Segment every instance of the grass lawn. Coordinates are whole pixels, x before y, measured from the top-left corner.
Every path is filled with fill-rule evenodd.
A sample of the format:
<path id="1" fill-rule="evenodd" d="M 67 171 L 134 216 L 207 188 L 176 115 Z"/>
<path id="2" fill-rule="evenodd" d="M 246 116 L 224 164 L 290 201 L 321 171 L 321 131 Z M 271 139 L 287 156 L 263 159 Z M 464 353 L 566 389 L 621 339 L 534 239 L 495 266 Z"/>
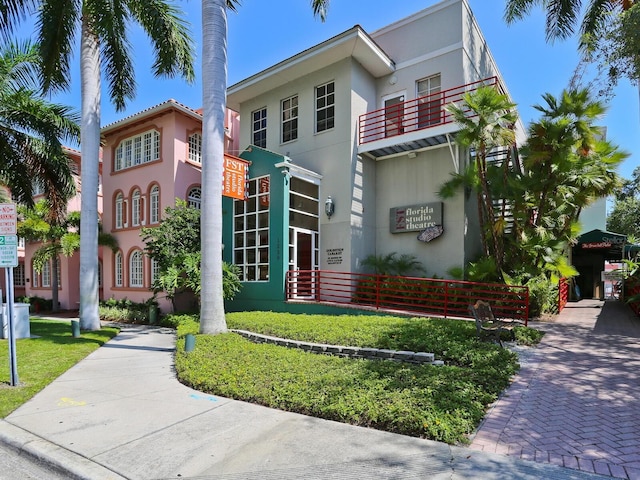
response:
<path id="1" fill-rule="evenodd" d="M 119 330 L 115 328 L 104 328 L 98 331 L 87 332 L 83 331 L 79 338 L 73 338 L 69 321 L 51 321 L 31 318 L 30 323 L 31 335 L 39 338 L 20 339 L 16 340 L 16 355 L 19 386 L 10 386 L 10 370 L 7 340 L 0 340 L 0 409 L 0 418 L 3 418 L 32 397 L 56 378 L 96 349 L 115 336 Z"/>
<path id="2" fill-rule="evenodd" d="M 182 382 L 200 391 L 327 419 L 455 444 L 464 443 L 480 422 L 487 408 L 507 386 L 519 367 L 515 353 L 494 344 L 476 341 L 474 322 L 418 318 L 411 319 L 383 316 L 343 316 L 299 315 L 265 312 L 227 313 L 228 327 L 275 336 L 318 343 L 435 353 L 436 359 L 444 360 L 445 366 L 419 366 L 389 361 L 375 361 L 325 356 L 279 346 L 253 343 L 233 333 L 215 336 L 197 335 L 195 350 L 184 353 L 184 342 L 178 341 L 176 356 L 176 370 Z M 539 341 L 541 333 L 519 326 L 515 334 L 520 343 L 533 344 Z M 181 316 L 178 335 L 197 334 L 198 326 L 193 317 Z"/>

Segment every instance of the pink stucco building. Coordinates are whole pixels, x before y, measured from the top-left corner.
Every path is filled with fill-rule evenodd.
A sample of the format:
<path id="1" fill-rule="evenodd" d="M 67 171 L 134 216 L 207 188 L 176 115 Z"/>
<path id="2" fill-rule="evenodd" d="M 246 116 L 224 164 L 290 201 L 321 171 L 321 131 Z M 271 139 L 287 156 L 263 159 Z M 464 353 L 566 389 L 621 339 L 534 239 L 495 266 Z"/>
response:
<path id="1" fill-rule="evenodd" d="M 175 205 L 176 198 L 185 199 L 193 206 L 199 208 L 200 198 L 202 113 L 171 99 L 162 103 L 103 127 L 101 182 L 99 201 L 103 231 L 112 234 L 118 242 L 118 250 L 114 254 L 109 248 L 100 248 L 100 298 L 129 299 L 137 303 L 150 299 L 153 295 L 150 289 L 155 269 L 153 263 L 144 253 L 144 245 L 140 236 L 141 228 L 159 224 L 164 208 Z M 32 257 L 39 244 L 27 243 L 20 251 L 20 265 L 14 271 L 15 294 L 51 298 L 50 267 L 39 273 L 32 268 Z M 59 300 L 61 309 L 76 309 L 79 301 L 79 253 L 69 258 L 61 257 Z M 232 154 L 238 152 L 239 115 L 228 109 L 225 124 L 225 152 Z M 78 194 L 69 202 L 68 211 L 80 210 L 81 187 L 77 177 Z M 80 152 L 68 149 L 69 156 L 80 166 Z M 157 298 L 163 311 L 169 308 L 169 302 L 161 296 Z"/>

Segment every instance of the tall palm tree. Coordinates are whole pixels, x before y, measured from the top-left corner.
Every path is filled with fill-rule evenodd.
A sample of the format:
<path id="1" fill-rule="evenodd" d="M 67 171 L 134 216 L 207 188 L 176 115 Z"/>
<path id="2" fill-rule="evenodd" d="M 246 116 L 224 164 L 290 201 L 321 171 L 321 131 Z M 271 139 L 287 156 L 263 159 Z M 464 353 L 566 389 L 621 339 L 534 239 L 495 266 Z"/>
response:
<path id="1" fill-rule="evenodd" d="M 227 74 L 227 9 L 235 10 L 238 0 L 202 0 L 202 23 L 203 27 L 202 58 L 203 107 L 202 151 L 203 155 L 202 174 L 202 207 L 201 224 L 202 246 L 202 265 L 200 329 L 201 333 L 214 334 L 226 331 L 222 284 L 222 188 L 224 141 L 224 124 L 226 104 Z M 310 0 L 314 14 L 324 20 L 330 0 Z"/>
<path id="2" fill-rule="evenodd" d="M 99 175 L 101 81 L 101 71 L 106 74 L 110 97 L 118 110 L 122 110 L 128 100 L 135 96 L 135 82 L 131 57 L 131 45 L 126 37 L 131 22 L 137 22 L 147 34 L 154 48 L 155 60 L 153 67 L 153 74 L 171 76 L 181 75 L 189 80 L 193 79 L 193 43 L 186 24 L 181 17 L 181 12 L 167 0 L 123 0 L 116 2 L 104 0 L 6 0 L 0 7 L 0 28 L 6 34 L 12 32 L 20 21 L 28 14 L 37 16 L 37 29 L 43 63 L 42 69 L 45 91 L 68 88 L 70 81 L 70 60 L 76 35 L 80 31 L 81 106 L 81 181 L 82 187 L 80 265 L 80 321 L 82 329 L 95 330 L 100 328 L 98 312 L 98 220 L 97 200 Z"/>
<path id="3" fill-rule="evenodd" d="M 70 112 L 69 108 L 48 102 L 38 94 L 38 71 L 40 63 L 36 47 L 29 42 L 5 44 L 0 50 L 0 182 L 10 188 L 13 198 L 22 204 L 33 205 L 34 184 L 41 187 L 52 206 L 52 217 L 57 217 L 64 213 L 67 199 L 75 190 L 72 175 L 72 165 L 64 151 L 61 141 L 77 141 L 79 137 L 78 116 Z"/>

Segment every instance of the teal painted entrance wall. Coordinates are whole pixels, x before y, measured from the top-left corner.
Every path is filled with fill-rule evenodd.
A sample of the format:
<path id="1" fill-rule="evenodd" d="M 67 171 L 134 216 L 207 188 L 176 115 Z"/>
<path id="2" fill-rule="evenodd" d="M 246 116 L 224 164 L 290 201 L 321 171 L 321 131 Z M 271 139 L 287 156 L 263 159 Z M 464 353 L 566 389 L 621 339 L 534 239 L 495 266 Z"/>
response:
<path id="1" fill-rule="evenodd" d="M 274 165 L 285 161 L 285 157 L 281 155 L 252 145 L 239 155 L 242 159 L 250 161 L 249 178 L 253 178 L 269 175 L 269 276 L 267 281 L 243 282 L 241 290 L 234 300 L 225 302 L 227 311 L 267 310 L 282 311 L 285 305 L 285 292 L 284 287 L 285 273 L 288 265 L 289 191 L 288 178 Z M 233 254 L 233 199 L 224 197 L 223 202 L 223 258 L 226 262 L 234 263 Z"/>

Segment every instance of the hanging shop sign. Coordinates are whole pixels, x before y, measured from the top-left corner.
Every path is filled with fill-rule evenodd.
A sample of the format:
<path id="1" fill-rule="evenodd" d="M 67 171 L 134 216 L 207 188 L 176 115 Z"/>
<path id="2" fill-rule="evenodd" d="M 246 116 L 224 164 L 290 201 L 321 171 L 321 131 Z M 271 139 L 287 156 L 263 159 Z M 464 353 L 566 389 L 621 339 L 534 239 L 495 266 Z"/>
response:
<path id="1" fill-rule="evenodd" d="M 442 220 L 443 202 L 434 202 L 429 203 L 390 208 L 390 233 L 396 233 L 423 231 L 430 227 L 442 226 Z"/>
<path id="2" fill-rule="evenodd" d="M 225 154 L 224 159 L 223 188 L 223 195 L 234 199 L 245 200 L 248 196 L 249 166 L 251 162 Z"/>

